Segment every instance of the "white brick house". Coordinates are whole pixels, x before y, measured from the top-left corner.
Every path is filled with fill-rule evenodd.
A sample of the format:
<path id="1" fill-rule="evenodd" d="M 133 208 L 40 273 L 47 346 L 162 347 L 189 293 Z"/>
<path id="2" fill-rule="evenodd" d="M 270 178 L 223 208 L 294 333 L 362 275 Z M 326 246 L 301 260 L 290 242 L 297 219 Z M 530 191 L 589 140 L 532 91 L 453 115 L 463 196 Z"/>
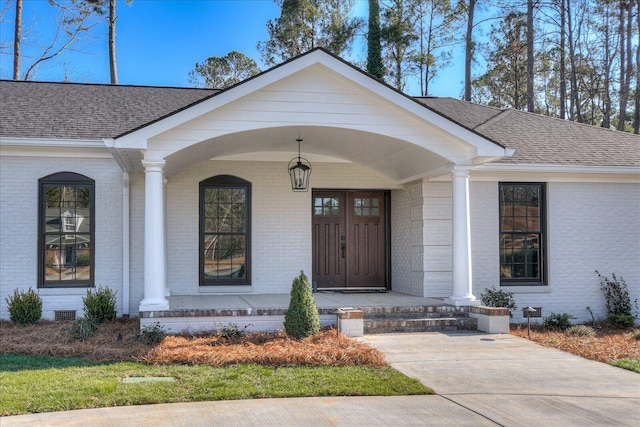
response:
<path id="1" fill-rule="evenodd" d="M 476 105 L 455 99 L 412 98 L 396 91 L 319 48 L 224 91 L 192 89 L 0 81 L 0 319 L 9 318 L 5 298 L 16 289 L 37 288 L 44 301 L 44 317 L 53 318 L 54 310 L 81 310 L 86 288 L 101 285 L 117 290 L 119 315 L 132 315 L 170 310 L 169 296 L 205 296 L 289 293 L 292 278 L 304 269 L 319 289 L 386 289 L 410 295 L 440 298 L 453 305 L 475 304 L 484 288 L 494 286 L 514 292 L 519 306 L 543 307 L 545 312 L 568 313 L 580 320 L 591 320 L 587 306 L 601 319 L 606 311 L 595 270 L 624 277 L 634 298 L 640 298 L 640 137 L 523 112 Z M 309 191 L 292 192 L 286 164 L 297 155 L 297 139 L 302 139 L 301 152 L 312 164 Z M 82 210 L 85 220 L 62 227 L 65 216 Z"/>

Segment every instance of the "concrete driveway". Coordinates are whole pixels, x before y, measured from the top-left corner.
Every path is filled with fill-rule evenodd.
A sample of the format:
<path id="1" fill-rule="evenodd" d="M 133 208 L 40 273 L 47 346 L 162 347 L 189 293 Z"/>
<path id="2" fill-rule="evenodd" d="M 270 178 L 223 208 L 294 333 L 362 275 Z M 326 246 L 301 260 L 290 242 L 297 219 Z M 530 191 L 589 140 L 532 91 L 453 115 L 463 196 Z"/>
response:
<path id="1" fill-rule="evenodd" d="M 533 342 L 510 335 L 458 334 L 424 333 L 418 334 L 371 335 L 363 338 L 365 342 L 383 351 L 393 366 L 407 375 L 418 379 L 446 399 L 499 425 L 514 426 L 640 426 L 640 374 L 585 359 L 559 350 L 541 346 Z"/>

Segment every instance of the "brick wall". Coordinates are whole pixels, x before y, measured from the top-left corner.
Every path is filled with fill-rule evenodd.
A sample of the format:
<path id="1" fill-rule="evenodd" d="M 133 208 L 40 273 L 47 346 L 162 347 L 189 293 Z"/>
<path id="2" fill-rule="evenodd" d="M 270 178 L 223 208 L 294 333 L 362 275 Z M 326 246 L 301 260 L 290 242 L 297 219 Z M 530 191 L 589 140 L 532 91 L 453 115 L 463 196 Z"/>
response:
<path id="1" fill-rule="evenodd" d="M 87 158 L 20 156 L 0 156 L 0 167 L 2 182 L 0 189 L 1 212 L 0 227 L 0 319 L 9 318 L 5 298 L 16 289 L 25 290 L 29 288 L 38 289 L 38 274 L 38 179 L 54 173 L 66 171 L 82 174 L 95 180 L 96 201 L 95 216 L 95 284 L 109 287 L 117 291 L 118 314 L 122 314 L 122 172 L 113 159 L 92 157 L 90 153 Z M 43 318 L 53 319 L 55 310 L 76 310 L 78 317 L 82 317 L 82 296 L 86 296 L 86 288 L 45 288 L 38 290 L 43 299 Z"/>
<path id="2" fill-rule="evenodd" d="M 512 319 L 517 322 L 524 322 L 521 309 L 528 306 L 542 307 L 542 318 L 552 313 L 567 313 L 574 317 L 573 322 L 591 321 L 591 316 L 585 307 L 590 306 L 597 320 L 606 317 L 605 302 L 595 270 L 609 276 L 613 273 L 624 278 L 628 286 L 632 300 L 640 297 L 640 204 L 640 189 L 637 184 L 611 183 L 596 183 L 548 182 L 547 187 L 548 286 L 506 287 L 502 289 L 514 292 L 518 308 Z M 498 221 L 498 182 L 471 182 L 473 272 L 474 295 L 479 298 L 481 293 L 486 287 L 499 286 Z"/>

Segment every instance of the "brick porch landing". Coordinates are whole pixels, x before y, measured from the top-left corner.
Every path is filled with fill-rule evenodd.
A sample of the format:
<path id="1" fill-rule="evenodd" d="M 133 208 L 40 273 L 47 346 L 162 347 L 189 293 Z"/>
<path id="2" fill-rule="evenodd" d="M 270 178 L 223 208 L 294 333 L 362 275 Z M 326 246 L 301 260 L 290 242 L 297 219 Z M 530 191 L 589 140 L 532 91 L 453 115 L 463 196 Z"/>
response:
<path id="1" fill-rule="evenodd" d="M 446 304 L 440 298 L 425 298 L 394 292 L 345 293 L 328 291 L 313 293 L 319 312 L 322 326 L 335 325 L 337 321 L 334 311 L 338 308 L 349 307 L 362 310 L 364 314 L 364 333 L 432 331 L 470 329 L 475 329 L 476 321 L 468 317 L 468 307 L 456 307 Z M 191 332 L 208 331 L 233 324 L 248 331 L 274 331 L 283 328 L 284 317 L 289 304 L 290 294 L 249 294 L 245 295 L 218 295 L 172 296 L 168 297 L 170 309 L 166 311 L 140 312 L 141 327 L 159 322 L 170 333 L 177 333 L 184 330 Z"/>

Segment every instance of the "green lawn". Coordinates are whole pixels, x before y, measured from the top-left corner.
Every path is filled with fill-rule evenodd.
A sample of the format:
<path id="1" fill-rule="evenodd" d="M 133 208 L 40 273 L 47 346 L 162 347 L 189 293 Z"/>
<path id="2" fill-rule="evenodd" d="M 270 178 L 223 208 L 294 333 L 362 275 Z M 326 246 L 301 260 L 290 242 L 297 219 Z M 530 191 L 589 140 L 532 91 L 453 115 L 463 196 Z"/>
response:
<path id="1" fill-rule="evenodd" d="M 635 372 L 640 373 L 640 358 L 627 358 L 625 359 L 620 359 L 613 362 L 612 365 L 622 368 L 630 370 Z"/>
<path id="2" fill-rule="evenodd" d="M 346 395 L 397 395 L 428 394 L 433 392 L 418 381 L 407 377 L 392 368 L 346 367 L 270 367 L 255 365 L 241 365 L 219 368 L 202 365 L 191 366 L 181 365 L 150 365 L 141 363 L 125 362 L 101 364 L 75 358 L 56 358 L 0 354 L 0 415 L 9 415 L 77 409 L 140 404 L 283 397 Z M 130 377 L 171 377 L 177 380 L 169 382 L 122 383 L 122 379 Z"/>

